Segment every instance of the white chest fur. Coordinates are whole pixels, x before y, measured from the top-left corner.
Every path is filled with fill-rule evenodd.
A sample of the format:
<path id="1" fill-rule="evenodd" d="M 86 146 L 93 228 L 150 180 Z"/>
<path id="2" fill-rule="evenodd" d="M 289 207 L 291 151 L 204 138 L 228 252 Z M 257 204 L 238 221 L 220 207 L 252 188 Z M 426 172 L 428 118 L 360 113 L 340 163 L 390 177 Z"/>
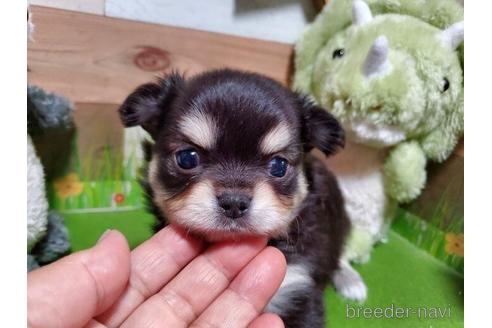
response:
<path id="1" fill-rule="evenodd" d="M 292 305 L 291 298 L 298 293 L 304 294 L 305 290 L 313 286 L 315 282 L 311 279 L 309 268 L 302 263 L 288 264 L 285 277 L 279 289 L 265 309 L 265 312 L 270 312 L 280 314 L 285 313 L 285 311 L 289 310 Z"/>

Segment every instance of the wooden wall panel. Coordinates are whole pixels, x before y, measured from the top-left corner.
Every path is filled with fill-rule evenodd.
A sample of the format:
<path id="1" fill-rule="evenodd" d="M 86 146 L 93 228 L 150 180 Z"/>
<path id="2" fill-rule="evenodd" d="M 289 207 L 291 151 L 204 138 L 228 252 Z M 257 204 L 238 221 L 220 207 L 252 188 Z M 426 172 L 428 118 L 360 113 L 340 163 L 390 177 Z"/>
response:
<path id="1" fill-rule="evenodd" d="M 178 70 L 188 75 L 214 68 L 229 67 L 259 72 L 287 84 L 291 73 L 292 45 L 231 36 L 223 34 L 141 23 L 42 7 L 32 6 L 35 28 L 34 41 L 28 44 L 28 83 L 36 84 L 47 90 L 59 92 L 74 102 L 120 103 L 128 93 L 138 85 L 150 80 L 156 75 L 173 70 Z"/>

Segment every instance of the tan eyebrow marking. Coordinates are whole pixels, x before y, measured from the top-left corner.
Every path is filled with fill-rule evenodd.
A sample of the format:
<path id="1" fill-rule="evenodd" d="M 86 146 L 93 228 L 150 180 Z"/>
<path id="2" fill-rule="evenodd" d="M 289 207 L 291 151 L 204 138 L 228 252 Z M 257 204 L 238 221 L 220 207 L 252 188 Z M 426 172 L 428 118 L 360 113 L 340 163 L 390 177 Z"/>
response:
<path id="1" fill-rule="evenodd" d="M 261 142 L 260 147 L 261 151 L 265 154 L 271 154 L 279 151 L 283 149 L 288 146 L 291 141 L 291 134 L 288 126 L 284 123 L 280 123 L 268 132 L 264 137 Z"/>
<path id="2" fill-rule="evenodd" d="M 179 123 L 179 127 L 180 131 L 194 143 L 199 146 L 205 149 L 211 149 L 214 145 L 216 141 L 217 135 L 217 127 L 213 119 L 209 116 L 200 111 L 194 111 L 183 118 Z"/>

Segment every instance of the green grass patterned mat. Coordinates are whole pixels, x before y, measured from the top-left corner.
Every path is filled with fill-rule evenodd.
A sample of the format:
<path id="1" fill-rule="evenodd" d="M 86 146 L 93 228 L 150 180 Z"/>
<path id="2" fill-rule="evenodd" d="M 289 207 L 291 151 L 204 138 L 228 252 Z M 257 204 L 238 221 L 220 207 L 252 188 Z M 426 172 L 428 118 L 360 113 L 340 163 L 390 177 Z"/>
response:
<path id="1" fill-rule="evenodd" d="M 131 248 L 135 247 L 153 234 L 152 227 L 155 221 L 153 216 L 140 209 L 131 209 L 127 210 L 121 209 L 117 209 L 109 209 L 73 210 L 60 212 L 63 216 L 68 230 L 71 246 L 73 252 L 92 247 L 103 233 L 108 229 L 116 229 L 124 234 L 129 242 Z"/>
<path id="2" fill-rule="evenodd" d="M 464 283 L 463 276 L 422 250 L 418 248 L 395 232 L 391 230 L 388 243 L 379 245 L 375 248 L 370 263 L 356 267 L 364 279 L 369 289 L 368 299 L 363 305 L 345 301 L 330 288 L 326 292 L 327 317 L 330 327 L 375 327 L 379 328 L 390 327 L 430 327 L 434 328 L 443 327 L 464 327 Z"/>

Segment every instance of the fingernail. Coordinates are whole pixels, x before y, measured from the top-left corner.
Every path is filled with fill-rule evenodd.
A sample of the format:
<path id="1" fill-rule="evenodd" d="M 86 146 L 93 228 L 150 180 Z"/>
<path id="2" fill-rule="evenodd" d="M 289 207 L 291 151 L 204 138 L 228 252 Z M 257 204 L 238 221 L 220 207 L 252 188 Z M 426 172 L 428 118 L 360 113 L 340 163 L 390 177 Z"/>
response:
<path id="1" fill-rule="evenodd" d="M 100 237 L 97 242 L 96 244 L 98 244 L 102 242 L 111 232 L 112 231 L 111 229 L 107 229 Z"/>

